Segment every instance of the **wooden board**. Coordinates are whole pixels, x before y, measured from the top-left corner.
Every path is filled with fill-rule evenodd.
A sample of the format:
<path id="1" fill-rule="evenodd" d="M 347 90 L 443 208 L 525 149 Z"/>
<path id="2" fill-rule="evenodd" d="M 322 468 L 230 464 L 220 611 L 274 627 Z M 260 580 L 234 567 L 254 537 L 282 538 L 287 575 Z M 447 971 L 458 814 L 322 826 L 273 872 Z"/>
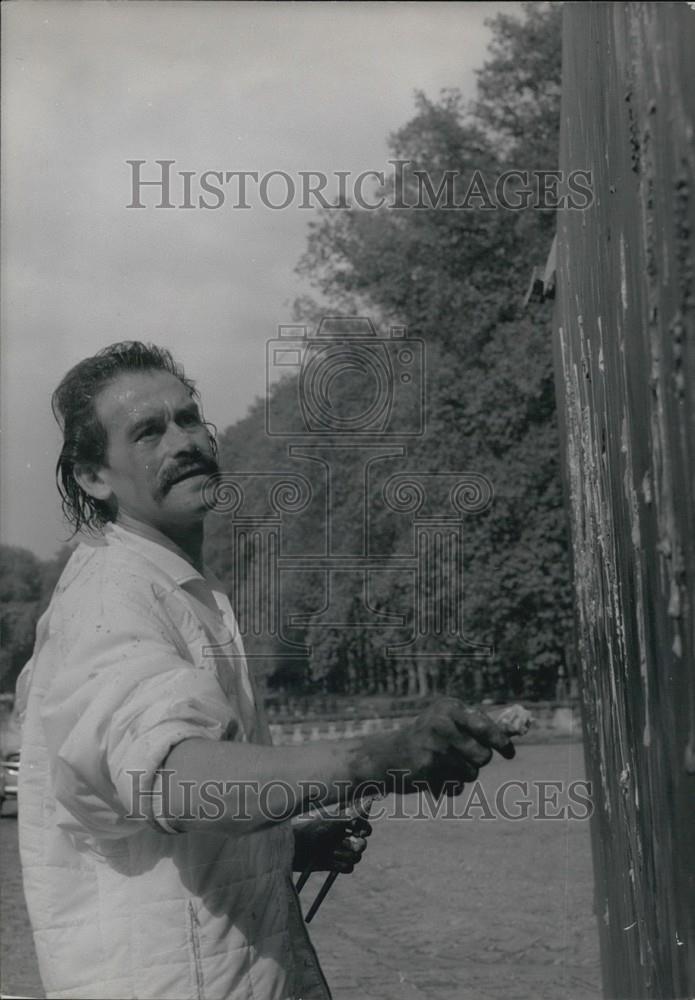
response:
<path id="1" fill-rule="evenodd" d="M 558 220 L 555 352 L 572 538 L 577 627 L 588 767 L 594 787 L 593 847 L 605 990 L 607 997 L 695 997 L 695 425 L 695 11 L 685 3 L 583 4 L 564 5 L 561 170 L 592 169 L 594 202 L 586 211 L 561 211 Z"/>

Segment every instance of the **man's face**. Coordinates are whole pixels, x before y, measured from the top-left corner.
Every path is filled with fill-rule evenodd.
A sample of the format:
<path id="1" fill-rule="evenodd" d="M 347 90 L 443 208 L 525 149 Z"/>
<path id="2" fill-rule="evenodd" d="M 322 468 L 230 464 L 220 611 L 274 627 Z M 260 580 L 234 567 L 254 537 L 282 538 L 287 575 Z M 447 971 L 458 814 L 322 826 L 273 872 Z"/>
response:
<path id="1" fill-rule="evenodd" d="M 202 497 L 202 486 L 207 476 L 218 470 L 208 433 L 196 403 L 180 380 L 165 371 L 122 374 L 100 393 L 96 402 L 97 414 L 106 432 L 108 442 L 105 465 L 99 470 L 99 478 L 108 492 L 107 500 L 117 502 L 119 516 L 125 514 L 161 531 L 186 528 L 200 522 L 207 510 Z"/>

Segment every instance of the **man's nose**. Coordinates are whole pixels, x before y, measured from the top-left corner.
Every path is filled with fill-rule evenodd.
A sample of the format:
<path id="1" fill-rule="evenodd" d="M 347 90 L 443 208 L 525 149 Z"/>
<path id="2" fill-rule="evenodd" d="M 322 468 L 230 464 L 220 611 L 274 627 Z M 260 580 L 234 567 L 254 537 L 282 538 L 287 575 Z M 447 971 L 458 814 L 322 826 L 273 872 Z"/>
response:
<path id="1" fill-rule="evenodd" d="M 174 454 L 178 454 L 183 452 L 190 453 L 194 453 L 200 450 L 198 443 L 193 434 L 172 421 L 168 426 L 165 437 L 165 442 L 168 451 Z"/>

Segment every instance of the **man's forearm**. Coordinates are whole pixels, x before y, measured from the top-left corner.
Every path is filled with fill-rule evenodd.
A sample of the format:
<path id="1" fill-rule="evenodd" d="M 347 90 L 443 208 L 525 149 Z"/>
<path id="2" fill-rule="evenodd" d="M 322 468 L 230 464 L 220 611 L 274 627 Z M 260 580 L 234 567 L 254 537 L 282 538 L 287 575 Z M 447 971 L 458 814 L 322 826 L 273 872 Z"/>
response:
<path id="1" fill-rule="evenodd" d="M 411 792 L 425 784 L 434 795 L 459 793 L 464 783 L 475 780 L 479 768 L 491 760 L 493 749 L 509 760 L 515 752 L 509 736 L 526 723 L 517 716 L 498 725 L 492 719 L 453 698 L 440 698 L 396 731 L 371 735 L 360 740 L 282 748 L 228 741 L 218 742 L 195 738 L 182 741 L 169 754 L 161 770 L 166 776 L 168 821 L 177 829 L 224 829 L 240 833 L 286 820 L 317 803 L 328 805 L 350 798 L 359 788 L 365 794 L 383 791 Z"/>
<path id="2" fill-rule="evenodd" d="M 397 757 L 395 749 L 397 734 L 374 734 L 361 740 L 281 748 L 247 743 L 190 739 L 183 741 L 171 750 L 161 770 L 166 773 L 168 820 L 175 828 L 182 830 L 205 829 L 226 829 L 232 832 L 244 832 L 285 820 L 308 809 L 311 804 L 331 805 L 345 799 L 354 789 L 368 781 L 384 782 Z"/>

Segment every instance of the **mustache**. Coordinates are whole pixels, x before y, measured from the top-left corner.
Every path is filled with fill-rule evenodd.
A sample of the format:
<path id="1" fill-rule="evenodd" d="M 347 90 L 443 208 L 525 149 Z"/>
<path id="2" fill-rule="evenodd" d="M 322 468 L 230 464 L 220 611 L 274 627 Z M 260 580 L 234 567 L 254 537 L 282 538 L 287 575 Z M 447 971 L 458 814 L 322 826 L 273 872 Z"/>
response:
<path id="1" fill-rule="evenodd" d="M 158 489 L 160 496 L 165 496 L 177 482 L 192 475 L 213 475 L 219 473 L 219 466 L 214 457 L 201 453 L 190 455 L 187 461 L 182 460 L 175 465 L 166 468 L 162 473 L 159 480 Z"/>

